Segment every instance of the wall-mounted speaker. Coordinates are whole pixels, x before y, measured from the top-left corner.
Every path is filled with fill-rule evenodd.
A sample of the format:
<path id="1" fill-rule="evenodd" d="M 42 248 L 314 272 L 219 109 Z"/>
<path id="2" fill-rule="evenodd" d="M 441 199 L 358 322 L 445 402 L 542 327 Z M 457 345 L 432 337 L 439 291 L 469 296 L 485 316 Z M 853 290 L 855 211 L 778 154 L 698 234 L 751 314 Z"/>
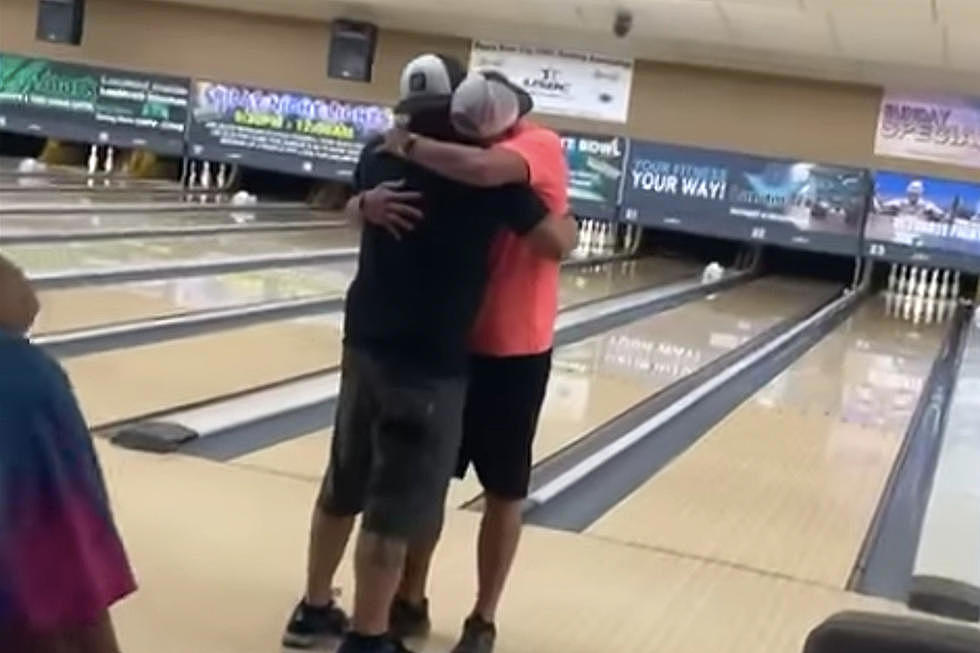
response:
<path id="1" fill-rule="evenodd" d="M 368 23 L 339 19 L 331 23 L 331 37 L 327 65 L 328 77 L 361 82 L 371 82 L 378 30 L 375 25 Z"/>
<path id="2" fill-rule="evenodd" d="M 74 45 L 80 45 L 82 40 L 85 8 L 85 0 L 39 0 L 36 33 L 36 38 L 43 41 Z"/>

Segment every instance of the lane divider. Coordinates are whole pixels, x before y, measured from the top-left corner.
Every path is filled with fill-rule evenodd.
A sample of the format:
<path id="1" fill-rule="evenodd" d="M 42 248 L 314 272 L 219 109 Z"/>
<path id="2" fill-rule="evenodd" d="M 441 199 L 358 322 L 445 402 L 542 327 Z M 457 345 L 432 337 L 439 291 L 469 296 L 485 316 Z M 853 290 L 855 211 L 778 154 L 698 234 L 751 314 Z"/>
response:
<path id="1" fill-rule="evenodd" d="M 9 245 L 26 244 L 60 243 L 141 238 L 159 238 L 222 235 L 244 233 L 291 232 L 332 229 L 346 227 L 347 223 L 343 221 L 305 220 L 238 224 L 191 225 L 187 226 L 139 227 L 112 229 L 99 229 L 48 231 L 48 232 L 27 231 L 11 234 L 9 228 L 4 232 L 0 232 L 0 243 Z"/>

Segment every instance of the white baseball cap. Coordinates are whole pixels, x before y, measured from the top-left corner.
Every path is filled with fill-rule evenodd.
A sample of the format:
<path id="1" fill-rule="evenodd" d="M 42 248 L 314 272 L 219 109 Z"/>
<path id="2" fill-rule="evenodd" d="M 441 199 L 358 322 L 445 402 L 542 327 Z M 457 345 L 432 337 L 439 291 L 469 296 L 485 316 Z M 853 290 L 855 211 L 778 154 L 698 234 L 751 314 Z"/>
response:
<path id="1" fill-rule="evenodd" d="M 395 108 L 395 113 L 402 115 L 413 115 L 421 111 L 436 110 L 444 107 L 448 109 L 453 93 L 466 76 L 465 68 L 457 59 L 439 54 L 426 54 L 415 58 L 404 67 L 400 82 L 400 100 Z"/>
<path id="2" fill-rule="evenodd" d="M 450 113 L 454 128 L 462 135 L 472 138 L 483 140 L 497 137 L 509 130 L 522 117 L 533 109 L 533 100 L 527 92 L 512 83 L 501 73 L 494 71 L 483 71 L 469 74 L 453 93 Z"/>

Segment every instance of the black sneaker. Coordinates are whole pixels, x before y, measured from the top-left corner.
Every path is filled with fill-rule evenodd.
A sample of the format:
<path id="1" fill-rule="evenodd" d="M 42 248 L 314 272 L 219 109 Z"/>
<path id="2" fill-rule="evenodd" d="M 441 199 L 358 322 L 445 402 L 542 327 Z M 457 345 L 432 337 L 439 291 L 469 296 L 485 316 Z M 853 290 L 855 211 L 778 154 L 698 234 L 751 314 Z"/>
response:
<path id="1" fill-rule="evenodd" d="M 462 635 L 456 646 L 452 649 L 452 653 L 492 653 L 495 644 L 496 634 L 495 625 L 487 622 L 477 616 L 471 616 L 465 621 Z"/>
<path id="2" fill-rule="evenodd" d="M 406 648 L 402 642 L 398 639 L 390 637 L 368 638 L 361 638 L 356 635 L 347 635 L 336 653 L 413 653 L 410 649 Z"/>
<path id="3" fill-rule="evenodd" d="M 390 613 L 390 631 L 393 637 L 399 639 L 427 637 L 431 629 L 431 623 L 428 611 L 428 601 L 424 600 L 419 606 L 400 598 L 396 598 L 392 605 Z"/>
<path id="4" fill-rule="evenodd" d="M 334 602 L 324 607 L 316 607 L 308 605 L 305 601 L 301 601 L 295 609 L 287 625 L 282 641 L 283 645 L 290 648 L 309 649 L 322 644 L 327 640 L 341 637 L 346 633 L 349 623 L 347 616 L 341 608 Z"/>

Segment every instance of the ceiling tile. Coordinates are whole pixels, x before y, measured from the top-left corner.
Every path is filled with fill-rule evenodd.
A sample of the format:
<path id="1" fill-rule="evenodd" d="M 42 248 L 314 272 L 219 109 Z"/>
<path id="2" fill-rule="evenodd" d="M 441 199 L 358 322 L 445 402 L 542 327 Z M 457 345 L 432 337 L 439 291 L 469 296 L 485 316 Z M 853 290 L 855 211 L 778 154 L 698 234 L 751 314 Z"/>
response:
<path id="1" fill-rule="evenodd" d="M 830 10 L 838 17 L 845 20 L 855 19 L 864 22 L 874 20 L 872 28 L 878 30 L 885 30 L 891 21 L 906 19 L 920 24 L 934 22 L 933 5 L 931 0 L 806 0 L 806 7 L 811 10 Z"/>
<path id="2" fill-rule="evenodd" d="M 936 0 L 940 18 L 945 23 L 952 26 L 962 20 L 973 21 L 980 19 L 980 1 L 976 0 Z"/>
<path id="3" fill-rule="evenodd" d="M 730 41 L 732 36 L 718 7 L 713 0 L 647 0 L 641 4 L 634 3 L 634 31 L 641 36 L 658 35 L 675 40 L 708 41 Z"/>
<path id="4" fill-rule="evenodd" d="M 826 17 L 822 13 L 811 14 L 798 9 L 774 9 L 756 5 L 728 3 L 724 8 L 739 44 L 756 49 L 815 54 L 831 56 L 836 53 L 836 44 Z"/>
<path id="5" fill-rule="evenodd" d="M 968 26 L 962 29 L 954 27 L 947 27 L 949 63 L 951 67 L 963 71 L 971 71 L 980 74 L 980 40 L 976 30 Z"/>
<path id="6" fill-rule="evenodd" d="M 934 23 L 915 20 L 901 13 L 883 22 L 880 14 L 851 10 L 842 10 L 832 13 L 834 27 L 844 56 L 872 62 L 885 62 L 924 66 L 942 66 L 944 62 L 943 29 Z"/>

